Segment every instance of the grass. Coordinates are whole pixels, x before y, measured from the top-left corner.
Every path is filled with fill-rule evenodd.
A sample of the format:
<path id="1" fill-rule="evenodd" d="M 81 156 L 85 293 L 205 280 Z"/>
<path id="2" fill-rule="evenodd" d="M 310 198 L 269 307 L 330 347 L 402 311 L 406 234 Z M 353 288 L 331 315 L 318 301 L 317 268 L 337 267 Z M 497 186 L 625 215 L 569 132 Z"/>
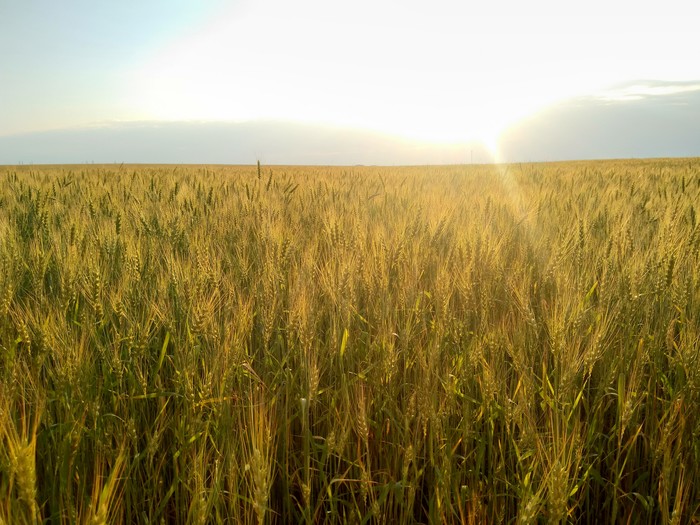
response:
<path id="1" fill-rule="evenodd" d="M 700 523 L 700 226 L 700 163 L 693 159 L 491 166 L 365 168 L 110 166 L 0 167 L 0 523 Z"/>

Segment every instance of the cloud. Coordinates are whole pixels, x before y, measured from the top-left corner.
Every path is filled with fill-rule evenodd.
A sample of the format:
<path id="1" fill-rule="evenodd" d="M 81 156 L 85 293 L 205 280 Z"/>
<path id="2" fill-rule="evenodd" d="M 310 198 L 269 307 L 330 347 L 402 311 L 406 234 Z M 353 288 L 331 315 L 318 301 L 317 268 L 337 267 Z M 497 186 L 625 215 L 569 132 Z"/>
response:
<path id="1" fill-rule="evenodd" d="M 624 84 L 600 93 L 596 96 L 601 100 L 608 101 L 641 100 L 653 97 L 676 95 L 700 91 L 700 82 L 664 82 L 649 80 L 632 83 Z"/>
<path id="2" fill-rule="evenodd" d="M 328 126 L 303 124 L 279 121 L 252 121 L 243 123 L 169 122 L 106 123 L 74 129 L 0 137 L 0 164 L 33 163 L 83 163 L 87 162 L 246 164 L 253 164 L 258 160 L 270 164 L 309 164 L 332 165 L 373 164 L 452 164 L 469 162 L 491 162 L 492 158 L 483 146 L 477 143 L 442 145 L 398 138 L 382 133 Z"/>
<path id="3" fill-rule="evenodd" d="M 259 120 L 244 122 L 110 122 L 86 127 L 0 137 L 0 164 L 33 163 L 82 163 L 86 162 L 252 164 L 257 160 L 269 164 L 351 165 L 356 164 L 451 164 L 492 162 L 492 157 L 483 145 L 476 142 L 445 145 L 401 138 L 379 132 L 275 120 Z M 562 102 L 513 125 L 500 138 L 498 160 L 508 162 L 617 158 L 681 157 L 700 156 L 700 82 L 666 82 L 643 80 L 617 86 L 607 91 Z"/>
<path id="4" fill-rule="evenodd" d="M 505 161 L 540 161 L 581 159 L 651 157 L 681 157 L 700 156 L 700 82 L 680 82 L 636 81 L 593 96 L 575 98 L 551 107 L 512 126 L 502 135 L 499 144 L 500 158 Z"/>

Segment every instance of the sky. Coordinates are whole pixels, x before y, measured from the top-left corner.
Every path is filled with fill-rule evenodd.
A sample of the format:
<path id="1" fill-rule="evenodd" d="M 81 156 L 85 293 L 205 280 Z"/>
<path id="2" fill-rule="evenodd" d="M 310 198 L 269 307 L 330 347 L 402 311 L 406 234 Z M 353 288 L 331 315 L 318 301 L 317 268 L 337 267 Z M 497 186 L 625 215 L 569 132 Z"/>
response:
<path id="1" fill-rule="evenodd" d="M 186 162 L 254 162 L 253 155 L 302 163 L 401 163 L 473 158 L 475 148 L 480 159 L 482 145 L 495 156 L 512 160 L 572 157 L 622 156 L 631 151 L 643 156 L 674 154 L 669 148 L 654 148 L 654 134 L 638 138 L 634 148 L 622 142 L 617 150 L 607 125 L 592 126 L 605 149 L 524 145 L 528 124 L 557 137 L 573 134 L 589 108 L 599 124 L 635 115 L 653 130 L 654 119 L 667 119 L 666 128 L 688 134 L 698 130 L 691 120 L 700 89 L 700 63 L 697 59 L 697 9 L 688 1 L 670 0 L 663 3 L 599 0 L 578 3 L 544 0 L 447 1 L 325 0 L 190 1 L 0 0 L 0 163 L 30 162 L 135 161 Z M 279 153 L 292 136 L 304 154 Z M 681 153 L 700 155 L 691 142 Z M 201 139 L 222 144 L 215 152 Z M 177 135 L 178 152 L 170 148 Z M 91 144 L 80 151 L 81 141 Z"/>

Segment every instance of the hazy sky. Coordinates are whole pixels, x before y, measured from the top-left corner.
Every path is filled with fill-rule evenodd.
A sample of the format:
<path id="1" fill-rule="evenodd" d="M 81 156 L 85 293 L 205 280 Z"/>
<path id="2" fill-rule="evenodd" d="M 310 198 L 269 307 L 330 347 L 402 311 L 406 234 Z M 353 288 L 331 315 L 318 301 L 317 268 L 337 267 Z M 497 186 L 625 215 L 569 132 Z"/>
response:
<path id="1" fill-rule="evenodd" d="M 676 81 L 699 80 L 697 9 L 690 1 L 651 2 L 598 0 L 574 3 L 551 0 L 452 1 L 298 0 L 223 1 L 141 0 L 0 0 L 0 136 L 118 122 L 141 121 L 241 121 L 264 119 L 345 126 L 397 134 L 414 139 L 457 142 L 479 139 L 493 145 L 498 134 L 511 124 L 555 102 L 574 97 L 605 94 L 610 87 L 638 79 Z"/>

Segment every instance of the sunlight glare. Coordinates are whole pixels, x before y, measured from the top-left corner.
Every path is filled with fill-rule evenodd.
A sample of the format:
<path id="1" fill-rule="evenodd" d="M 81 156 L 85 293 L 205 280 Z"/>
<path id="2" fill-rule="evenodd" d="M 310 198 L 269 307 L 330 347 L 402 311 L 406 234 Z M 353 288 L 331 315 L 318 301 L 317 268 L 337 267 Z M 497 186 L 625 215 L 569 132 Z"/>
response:
<path id="1" fill-rule="evenodd" d="M 604 41 L 585 42 L 575 38 L 577 27 L 565 30 L 561 13 L 555 8 L 547 18 L 527 19 L 527 9 L 516 18 L 487 7 L 455 13 L 439 9 L 424 10 L 419 3 L 409 2 L 402 10 L 362 0 L 351 8 L 340 9 L 316 0 L 301 0 L 301 5 L 275 1 L 275 9 L 264 10 L 253 2 L 237 5 L 210 25 L 171 44 L 144 59 L 128 78 L 130 103 L 147 120 L 241 121 L 257 119 L 295 121 L 374 130 L 424 141 L 454 143 L 481 141 L 494 151 L 499 134 L 517 120 L 562 99 L 604 87 L 604 77 L 618 64 L 603 60 L 594 65 L 598 75 L 589 75 L 591 56 L 604 56 Z"/>

